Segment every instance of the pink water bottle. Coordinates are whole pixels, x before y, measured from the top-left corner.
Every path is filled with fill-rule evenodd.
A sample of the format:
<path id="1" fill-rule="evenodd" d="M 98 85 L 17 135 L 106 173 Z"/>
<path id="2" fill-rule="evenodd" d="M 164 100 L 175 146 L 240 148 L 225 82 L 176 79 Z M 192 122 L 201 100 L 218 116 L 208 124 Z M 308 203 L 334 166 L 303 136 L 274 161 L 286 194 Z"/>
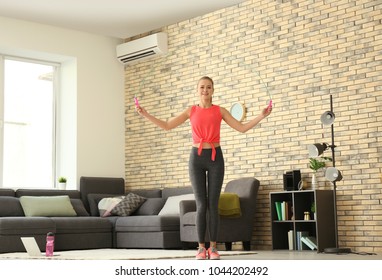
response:
<path id="1" fill-rule="evenodd" d="M 49 257 L 53 256 L 54 250 L 54 240 L 55 238 L 54 233 L 50 232 L 47 233 L 46 242 L 46 256 Z"/>

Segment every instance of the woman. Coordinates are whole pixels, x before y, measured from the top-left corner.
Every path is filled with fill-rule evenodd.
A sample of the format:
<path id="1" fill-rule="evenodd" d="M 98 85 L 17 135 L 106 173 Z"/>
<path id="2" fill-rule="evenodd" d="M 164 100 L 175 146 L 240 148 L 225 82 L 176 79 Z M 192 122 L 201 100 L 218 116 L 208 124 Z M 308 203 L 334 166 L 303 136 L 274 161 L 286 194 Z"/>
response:
<path id="1" fill-rule="evenodd" d="M 159 127 L 165 130 L 170 130 L 182 124 L 188 119 L 190 119 L 193 142 L 189 163 L 189 168 L 190 178 L 194 193 L 197 207 L 196 224 L 199 245 L 196 259 L 221 259 L 216 247 L 218 231 L 219 214 L 218 213 L 218 204 L 221 190 L 224 178 L 224 160 L 220 144 L 220 129 L 221 121 L 224 120 L 229 126 L 238 131 L 243 133 L 251 129 L 271 113 L 272 108 L 268 107 L 262 110 L 261 114 L 252 120 L 246 123 L 242 123 L 238 121 L 224 108 L 213 104 L 212 99 L 214 92 L 214 84 L 211 78 L 205 76 L 198 81 L 197 88 L 197 93 L 199 97 L 199 104 L 191 106 L 174 118 L 165 121 L 158 119 L 151 115 L 142 107 L 138 105 L 136 109 L 138 113 Z M 210 237 L 210 247 L 207 252 L 205 246 L 205 236 L 207 228 L 207 219 Z"/>

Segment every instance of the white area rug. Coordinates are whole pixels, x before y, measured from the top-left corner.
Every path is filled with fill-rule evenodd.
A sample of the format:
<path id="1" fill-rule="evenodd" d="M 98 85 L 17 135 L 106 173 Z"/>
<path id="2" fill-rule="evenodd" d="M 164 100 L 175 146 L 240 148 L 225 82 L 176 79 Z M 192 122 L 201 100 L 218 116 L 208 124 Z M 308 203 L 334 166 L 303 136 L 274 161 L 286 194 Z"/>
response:
<path id="1" fill-rule="evenodd" d="M 31 257 L 26 252 L 10 253 L 0 254 L 0 259 L 46 259 L 69 260 L 134 260 L 157 259 L 194 259 L 197 250 L 173 250 L 139 249 L 94 249 L 92 250 L 85 250 L 69 251 L 55 252 L 55 256 L 47 258 L 44 254 L 40 257 Z M 255 252 L 245 251 L 218 251 L 223 259 L 226 256 L 241 255 L 256 254 Z"/>

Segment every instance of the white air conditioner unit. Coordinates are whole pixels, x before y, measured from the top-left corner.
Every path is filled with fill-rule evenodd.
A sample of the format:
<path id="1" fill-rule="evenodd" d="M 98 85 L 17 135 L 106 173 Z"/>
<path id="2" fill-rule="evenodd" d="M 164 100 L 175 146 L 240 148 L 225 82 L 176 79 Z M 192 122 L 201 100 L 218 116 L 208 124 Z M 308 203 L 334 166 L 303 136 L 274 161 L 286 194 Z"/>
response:
<path id="1" fill-rule="evenodd" d="M 167 33 L 162 32 L 154 34 L 135 40 L 131 41 L 121 44 L 116 47 L 117 57 L 120 62 L 124 64 L 128 64 L 161 55 L 166 54 L 168 50 L 167 39 Z"/>

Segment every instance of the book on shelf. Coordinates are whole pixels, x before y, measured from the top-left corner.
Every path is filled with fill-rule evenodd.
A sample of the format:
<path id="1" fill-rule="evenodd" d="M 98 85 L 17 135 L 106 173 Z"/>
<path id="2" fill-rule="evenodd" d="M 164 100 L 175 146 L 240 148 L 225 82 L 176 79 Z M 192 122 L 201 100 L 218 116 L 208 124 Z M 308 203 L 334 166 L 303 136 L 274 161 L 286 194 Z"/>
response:
<path id="1" fill-rule="evenodd" d="M 296 246 L 297 250 L 306 250 L 311 248 L 309 247 L 302 241 L 302 237 L 305 237 L 309 235 L 309 232 L 307 231 L 297 231 L 296 234 Z"/>
<path id="2" fill-rule="evenodd" d="M 282 219 L 283 221 L 287 220 L 287 216 L 286 212 L 287 213 L 286 209 L 287 207 L 287 203 L 286 201 L 282 201 L 281 205 L 282 215 Z"/>
<path id="3" fill-rule="evenodd" d="M 292 217 L 292 204 L 288 201 L 276 201 L 275 204 L 276 211 L 278 220 L 281 221 L 290 220 Z"/>
<path id="4" fill-rule="evenodd" d="M 301 236 L 301 241 L 304 243 L 312 250 L 318 249 L 317 246 L 317 242 L 315 237 L 311 236 L 303 236 L 302 238 Z"/>
<path id="5" fill-rule="evenodd" d="M 276 211 L 278 220 L 281 221 L 282 219 L 282 213 L 281 206 L 281 202 L 277 202 L 279 201 L 275 202 Z"/>
<path id="6" fill-rule="evenodd" d="M 289 230 L 288 233 L 288 242 L 289 250 L 293 250 L 295 249 L 294 244 L 295 243 L 294 240 L 294 235 L 293 230 Z"/>

